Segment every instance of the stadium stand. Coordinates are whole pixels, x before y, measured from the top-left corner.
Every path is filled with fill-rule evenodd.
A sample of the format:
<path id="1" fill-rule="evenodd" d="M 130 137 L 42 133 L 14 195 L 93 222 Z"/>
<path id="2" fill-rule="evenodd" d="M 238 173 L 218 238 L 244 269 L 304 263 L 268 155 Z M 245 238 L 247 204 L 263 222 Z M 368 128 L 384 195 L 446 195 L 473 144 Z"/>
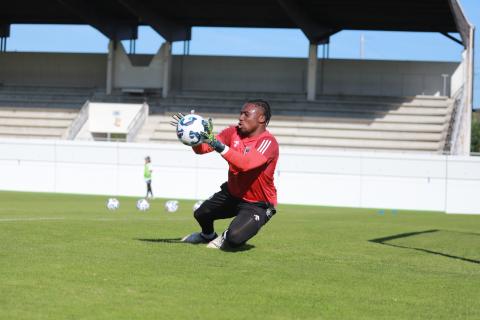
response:
<path id="1" fill-rule="evenodd" d="M 184 91 L 172 93 L 169 97 L 162 98 L 160 91 L 151 90 L 143 92 L 115 90 L 108 96 L 103 88 L 3 86 L 0 89 L 0 136 L 60 139 L 73 138 L 68 136 L 68 131 L 85 101 L 129 103 L 149 103 L 151 115 L 134 140 L 140 142 L 156 142 L 177 143 L 175 135 L 168 123 L 170 115 L 176 112 L 187 112 L 194 108 L 197 113 L 215 118 L 215 128 L 219 130 L 236 122 L 238 112 L 242 104 L 250 98 L 262 97 L 270 102 L 274 111 L 274 116 L 270 124 L 270 129 L 278 138 L 281 145 L 314 148 L 370 149 L 424 152 L 440 152 L 444 150 L 451 119 L 453 102 L 451 98 L 431 96 L 399 97 L 340 95 L 319 95 L 315 101 L 307 101 L 302 94 L 246 92 Z"/>
<path id="2" fill-rule="evenodd" d="M 0 37 L 5 45 L 10 34 L 10 25 L 18 23 L 89 24 L 109 39 L 108 54 L 68 54 L 0 52 L 0 83 L 10 85 L 0 89 L 0 108 L 64 108 L 78 111 L 87 100 L 94 102 L 148 103 L 153 116 L 140 131 L 136 140 L 149 141 L 170 141 L 172 133 L 163 132 L 162 116 L 192 108 L 203 114 L 218 115 L 218 128 L 223 118 L 234 122 L 239 108 L 248 97 L 262 97 L 271 102 L 275 112 L 270 128 L 278 135 L 281 144 L 296 146 L 438 152 L 446 151 L 452 154 L 469 154 L 473 79 L 473 27 L 465 16 L 458 0 L 442 1 L 423 0 L 393 1 L 386 6 L 379 0 L 366 0 L 359 3 L 348 0 L 328 1 L 258 1 L 226 4 L 219 7 L 218 1 L 206 0 L 199 7 L 197 1 L 167 2 L 115 1 L 101 2 L 26 0 L 21 3 L 6 2 L 0 25 Z M 440 33 L 464 47 L 460 63 L 392 62 L 357 60 L 334 61 L 329 59 L 330 37 L 343 30 L 367 30 L 429 32 Z M 192 38 L 192 27 L 296 28 L 302 31 L 309 43 L 307 59 L 278 59 L 245 57 L 189 56 L 189 42 Z M 165 41 L 155 56 L 135 55 L 134 41 L 128 53 L 119 41 L 138 39 L 138 26 L 151 26 Z M 172 43 L 184 40 L 184 56 L 172 56 Z M 64 88 L 42 88 L 49 85 L 70 86 L 92 86 L 98 89 Z M 30 85 L 35 88 L 21 87 L 11 88 L 12 84 Z M 23 126 L 31 131 L 34 126 L 31 122 Z M 319 59 L 319 47 L 323 48 L 323 57 Z M 76 130 L 67 130 L 69 139 Z M 43 122 L 31 120 L 38 126 Z"/>
<path id="3" fill-rule="evenodd" d="M 59 139 L 63 138 L 67 130 L 78 112 L 71 109 L 28 108 L 14 108 L 0 107 L 0 137 L 38 138 L 42 138 Z"/>
<path id="4" fill-rule="evenodd" d="M 0 137 L 7 137 L 31 138 L 50 139 L 61 139 L 67 137 L 68 129 L 78 114 L 79 109 L 92 93 L 92 89 L 86 88 L 78 88 L 15 86 L 0 86 Z"/>
<path id="5" fill-rule="evenodd" d="M 393 97 L 339 96 L 319 96 L 316 102 L 308 102 L 300 97 L 277 94 L 269 94 L 267 99 L 271 102 L 274 113 L 269 128 L 276 136 L 282 146 L 318 148 L 377 149 L 399 151 L 442 152 L 449 125 L 453 103 L 451 99 L 445 97 L 419 96 L 409 98 Z M 151 115 L 147 123 L 137 137 L 137 141 L 168 142 L 178 142 L 169 124 L 169 115 L 179 111 L 186 112 L 185 106 L 189 106 L 201 115 L 211 115 L 215 120 L 215 127 L 217 131 L 237 122 L 238 110 L 252 93 L 231 93 L 227 96 L 217 93 L 209 95 L 205 93 L 198 94 L 184 93 L 159 101 L 149 101 L 151 109 L 164 115 Z"/>
<path id="6" fill-rule="evenodd" d="M 44 86 L 0 85 L 0 106 L 5 107 L 17 107 L 22 108 L 27 107 L 46 108 L 79 109 L 86 100 L 90 99 L 95 92 L 93 88 L 76 87 Z"/>

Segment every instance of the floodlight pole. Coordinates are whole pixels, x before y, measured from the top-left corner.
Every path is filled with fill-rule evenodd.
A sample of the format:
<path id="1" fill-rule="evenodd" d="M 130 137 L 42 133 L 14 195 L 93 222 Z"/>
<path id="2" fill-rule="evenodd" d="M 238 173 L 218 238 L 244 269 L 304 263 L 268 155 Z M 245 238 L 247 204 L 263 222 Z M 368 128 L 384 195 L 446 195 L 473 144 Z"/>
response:
<path id="1" fill-rule="evenodd" d="M 316 95 L 316 83 L 317 67 L 318 57 L 317 59 L 318 51 L 318 45 L 310 43 L 309 48 L 308 66 L 307 73 L 307 101 L 315 101 Z"/>

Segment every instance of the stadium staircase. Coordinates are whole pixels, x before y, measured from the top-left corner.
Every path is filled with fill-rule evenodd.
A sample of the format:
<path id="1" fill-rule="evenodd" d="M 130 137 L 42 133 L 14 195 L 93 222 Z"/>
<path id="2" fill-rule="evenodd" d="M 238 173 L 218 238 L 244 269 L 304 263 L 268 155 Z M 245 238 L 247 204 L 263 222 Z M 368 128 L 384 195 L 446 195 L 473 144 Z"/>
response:
<path id="1" fill-rule="evenodd" d="M 93 90 L 89 88 L 30 87 L 24 86 L 0 86 L 0 137 L 34 138 L 49 139 L 60 139 L 64 138 L 70 126 L 84 103 L 92 94 Z"/>
<path id="2" fill-rule="evenodd" d="M 237 122 L 239 110 L 247 99 L 255 97 L 263 97 L 271 103 L 273 114 L 268 130 L 275 134 L 281 146 L 316 148 L 330 148 L 439 153 L 443 151 L 451 117 L 453 101 L 445 97 L 423 96 L 407 97 L 353 96 L 319 96 L 315 102 L 306 101 L 304 95 L 252 93 L 214 93 L 184 92 L 165 99 L 147 99 L 153 114 L 138 136 L 137 141 L 176 142 L 176 137 L 169 124 L 171 114 L 179 111 L 186 112 L 194 108 L 198 114 L 214 117 L 215 129 L 219 130 Z"/>

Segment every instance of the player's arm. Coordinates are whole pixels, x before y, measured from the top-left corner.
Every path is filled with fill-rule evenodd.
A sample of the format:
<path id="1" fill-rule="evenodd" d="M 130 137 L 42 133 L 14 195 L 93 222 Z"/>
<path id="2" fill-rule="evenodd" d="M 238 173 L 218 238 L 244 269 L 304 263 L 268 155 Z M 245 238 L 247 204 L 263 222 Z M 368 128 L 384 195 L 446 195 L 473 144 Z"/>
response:
<path id="1" fill-rule="evenodd" d="M 222 157 L 228 162 L 237 168 L 238 171 L 243 172 L 251 170 L 260 167 L 268 161 L 268 158 L 256 149 L 254 149 L 247 153 L 243 154 L 239 152 L 229 148 L 230 147 L 226 146 L 223 152 L 221 152 Z"/>
<path id="2" fill-rule="evenodd" d="M 230 148 L 224 144 L 222 140 L 218 139 L 212 133 L 205 132 L 201 134 L 204 138 L 204 141 L 209 144 L 211 148 L 221 154 L 224 159 L 232 165 L 237 168 L 237 170 L 241 172 L 248 171 L 261 166 L 268 161 L 268 157 L 264 155 L 264 147 L 261 147 L 261 150 L 254 149 L 249 152 L 245 154 L 239 152 Z M 222 134 L 226 131 L 223 131 L 218 138 L 222 138 Z M 261 146 L 264 145 L 266 146 L 266 144 L 261 144 Z"/>

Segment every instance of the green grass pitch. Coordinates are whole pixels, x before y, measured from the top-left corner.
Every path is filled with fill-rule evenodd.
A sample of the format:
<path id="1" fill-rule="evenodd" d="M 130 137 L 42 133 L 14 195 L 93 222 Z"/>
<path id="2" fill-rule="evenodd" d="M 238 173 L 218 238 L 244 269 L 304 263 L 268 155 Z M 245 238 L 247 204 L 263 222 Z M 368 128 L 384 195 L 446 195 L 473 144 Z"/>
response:
<path id="1" fill-rule="evenodd" d="M 32 193 L 0 192 L 0 319 L 480 319 L 480 215 L 448 215 L 436 212 L 424 212 L 320 207 L 280 205 L 278 213 L 244 249 L 236 252 L 224 252 L 197 245 L 179 244 L 178 238 L 198 229 L 191 212 L 194 201 L 180 201 L 180 210 L 174 213 L 165 213 L 162 199 L 153 200 L 149 211 L 143 214 L 135 209 L 135 199 L 120 197 L 121 209 L 111 213 L 104 207 L 107 197 Z M 216 223 L 217 231 L 222 231 L 229 221 Z"/>

